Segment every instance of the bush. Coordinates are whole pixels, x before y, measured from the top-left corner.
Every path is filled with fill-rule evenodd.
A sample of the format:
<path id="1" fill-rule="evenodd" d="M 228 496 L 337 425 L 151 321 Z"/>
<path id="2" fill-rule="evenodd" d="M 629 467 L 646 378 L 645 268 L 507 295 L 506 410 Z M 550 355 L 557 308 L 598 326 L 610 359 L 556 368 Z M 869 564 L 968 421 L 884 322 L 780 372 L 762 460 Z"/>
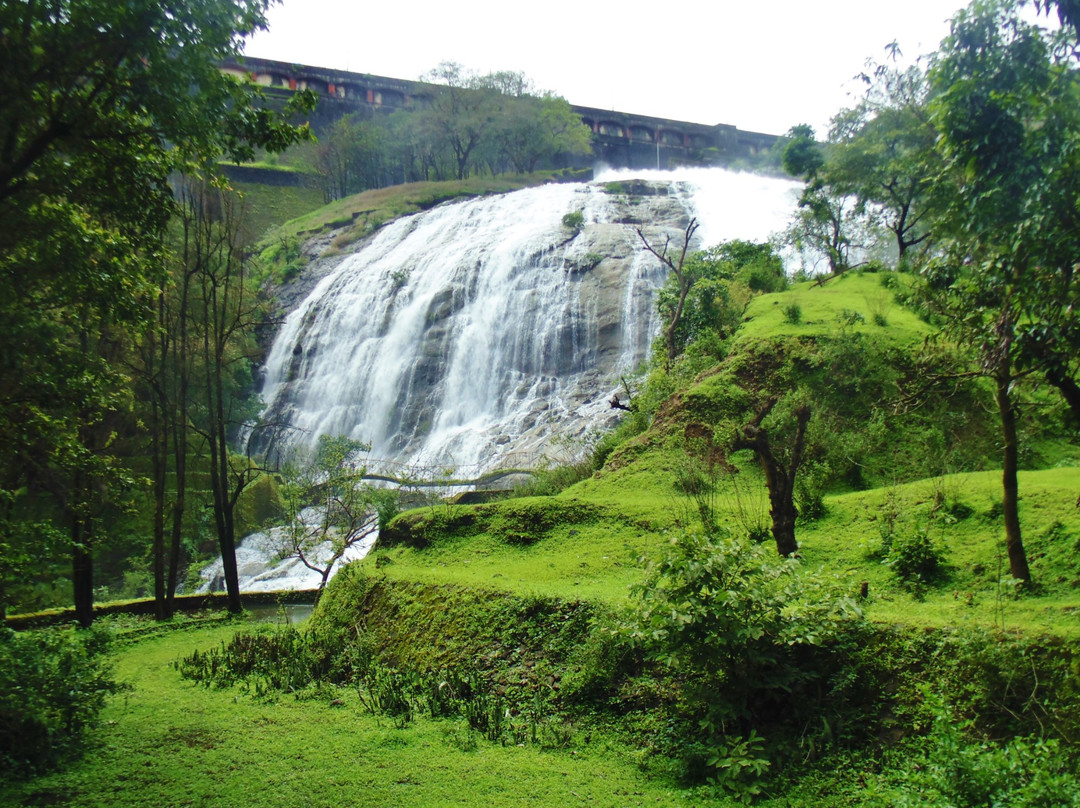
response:
<path id="1" fill-rule="evenodd" d="M 802 320 L 802 311 L 801 306 L 797 303 L 793 302 L 784 307 L 783 312 L 785 321 L 791 324 L 799 324 Z"/>
<path id="2" fill-rule="evenodd" d="M 836 321 L 839 325 L 841 330 L 859 325 L 865 324 L 865 318 L 860 312 L 846 308 L 836 315 Z"/>
<path id="3" fill-rule="evenodd" d="M 104 629 L 81 632 L 54 629 L 37 632 L 16 633 L 7 629 L 0 629 L 0 768 L 15 776 L 24 777 L 47 770 L 82 752 L 86 730 L 94 725 L 108 695 L 120 689 L 103 659 L 109 636 Z"/>
<path id="4" fill-rule="evenodd" d="M 343 682 L 353 675 L 352 661 L 345 653 L 340 633 L 332 632 L 299 631 L 290 626 L 281 630 L 270 629 L 260 632 L 239 632 L 229 642 L 207 652 L 194 651 L 192 655 L 174 662 L 174 667 L 182 677 L 210 686 L 225 688 L 241 683 L 257 697 L 266 697 L 274 691 L 297 692 L 321 682 Z"/>
<path id="5" fill-rule="evenodd" d="M 742 797 L 754 794 L 753 780 L 769 766 L 757 723 L 763 715 L 799 723 L 820 678 L 829 666 L 810 662 L 810 649 L 834 645 L 862 625 L 860 612 L 854 602 L 817 575 L 804 573 L 797 558 L 778 559 L 770 547 L 750 541 L 687 533 L 675 540 L 667 557 L 651 568 L 644 583 L 636 588 L 638 607 L 623 631 L 649 658 L 673 669 L 686 678 L 683 695 L 697 732 L 688 728 L 678 742 L 680 755 L 701 757 L 711 782 Z"/>
<path id="6" fill-rule="evenodd" d="M 897 537 L 893 539 L 887 563 L 902 581 L 911 584 L 928 582 L 939 576 L 944 558 L 942 553 L 935 545 L 925 529 L 918 528 L 904 536 Z"/>
<path id="7" fill-rule="evenodd" d="M 581 231 L 584 225 L 584 214 L 582 210 L 578 210 L 567 213 L 563 216 L 562 221 L 563 226 L 574 232 L 575 234 Z"/>
<path id="8" fill-rule="evenodd" d="M 915 755 L 895 783 L 874 791 L 880 805 L 898 806 L 946 805 L 958 808 L 977 808 L 981 806 L 1009 806 L 1013 808 L 1042 808 L 1050 805 L 1065 808 L 1080 808 L 1080 787 L 1077 783 L 1075 766 L 1070 764 L 1058 741 L 1035 738 L 1016 737 L 1002 746 L 973 737 L 971 725 L 961 722 L 946 709 L 938 707 L 938 714 L 922 755 Z"/>

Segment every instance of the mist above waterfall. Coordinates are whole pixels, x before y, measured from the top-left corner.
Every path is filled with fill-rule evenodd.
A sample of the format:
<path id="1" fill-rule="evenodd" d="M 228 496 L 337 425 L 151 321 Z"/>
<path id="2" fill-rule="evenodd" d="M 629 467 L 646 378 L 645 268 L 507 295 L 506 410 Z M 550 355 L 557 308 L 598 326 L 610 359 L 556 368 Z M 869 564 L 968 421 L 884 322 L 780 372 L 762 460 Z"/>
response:
<path id="1" fill-rule="evenodd" d="M 665 279 L 664 268 L 641 248 L 638 227 L 651 239 L 678 242 L 691 215 L 701 220 L 701 247 L 734 237 L 761 241 L 785 225 L 795 206 L 795 183 L 711 168 L 676 172 L 610 172 L 588 184 L 556 184 L 447 204 L 389 223 L 340 262 L 287 317 L 272 346 L 264 370 L 264 418 L 292 426 L 285 439 L 291 445 L 314 443 L 320 434 L 341 434 L 371 444 L 371 457 L 404 469 L 448 467 L 467 477 L 493 468 L 534 466 L 546 457 L 570 455 L 590 434 L 612 426 L 618 416 L 607 403 L 621 375 L 641 366 L 659 326 L 653 296 Z M 563 217 L 580 210 L 584 223 L 580 230 L 563 223 Z M 632 178 L 634 194 L 617 193 Z"/>

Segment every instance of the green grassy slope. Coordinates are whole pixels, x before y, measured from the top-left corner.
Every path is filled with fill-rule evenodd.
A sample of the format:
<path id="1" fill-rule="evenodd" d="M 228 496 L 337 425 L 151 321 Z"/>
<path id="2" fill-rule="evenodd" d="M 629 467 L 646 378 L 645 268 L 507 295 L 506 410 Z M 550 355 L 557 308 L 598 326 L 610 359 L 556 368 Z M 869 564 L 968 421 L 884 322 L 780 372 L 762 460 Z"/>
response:
<path id="1" fill-rule="evenodd" d="M 552 172 L 537 172 L 529 175 L 502 175 L 494 177 L 475 177 L 459 181 L 429 182 L 417 182 L 366 191 L 306 211 L 286 221 L 278 219 L 279 225 L 267 231 L 262 243 L 271 250 L 284 240 L 311 235 L 329 229 L 341 229 L 335 239 L 335 247 L 343 247 L 361 238 L 388 221 L 422 210 L 452 199 L 496 193 L 504 193 L 547 182 L 552 179 Z M 273 259 L 274 254 L 263 254 Z"/>
<path id="2" fill-rule="evenodd" d="M 844 328 L 898 345 L 911 345 L 924 339 L 933 329 L 896 301 L 892 288 L 906 285 L 906 277 L 894 273 L 863 273 L 853 271 L 821 283 L 810 281 L 795 283 L 785 292 L 760 295 L 752 300 L 735 340 L 740 343 L 768 336 L 791 335 L 795 336 L 832 335 L 841 327 L 838 318 L 844 311 L 855 312 L 864 320 Z M 789 305 L 797 305 L 802 313 L 800 323 L 789 322 L 783 314 Z"/>
<path id="3" fill-rule="evenodd" d="M 1022 473 L 1022 521 L 1037 589 L 1018 598 L 1010 586 L 1000 584 L 1009 566 L 1003 559 L 1003 528 L 995 510 L 1000 500 L 1000 472 L 943 475 L 869 491 L 835 492 L 825 497 L 826 516 L 797 528 L 805 564 L 845 580 L 854 594 L 866 580 L 871 594 L 865 605 L 870 619 L 930 626 L 973 624 L 1080 636 L 1080 533 L 1075 506 L 1080 480 L 1074 445 L 1062 444 L 1058 467 Z M 662 409 L 654 428 L 617 449 L 604 470 L 553 498 L 537 498 L 475 507 L 441 506 L 404 515 L 398 523 L 407 538 L 423 534 L 425 540 L 397 542 L 379 549 L 364 563 L 393 579 L 455 584 L 570 598 L 594 598 L 613 604 L 625 602 L 631 585 L 641 580 L 643 564 L 658 557 L 683 528 L 697 525 L 692 502 L 676 490 L 677 471 L 689 461 L 674 430 L 665 431 L 665 422 L 677 422 L 677 415 Z M 835 335 L 844 310 L 862 312 L 865 321 L 842 327 L 895 347 L 919 345 L 933 329 L 894 301 L 887 285 L 905 281 L 899 276 L 852 273 L 822 285 L 810 282 L 755 299 L 735 340 L 738 346 L 777 333 L 811 338 Z M 740 474 L 722 482 L 714 504 L 732 531 L 768 525 L 764 483 L 752 462 Z M 943 556 L 943 569 L 922 587 L 903 586 L 886 562 L 883 534 L 901 538 L 924 531 Z M 798 325 L 785 320 L 783 310 L 796 301 L 804 315 Z M 696 395 L 708 395 L 709 378 L 698 384 Z M 885 324 L 874 323 L 874 313 L 881 313 Z"/>

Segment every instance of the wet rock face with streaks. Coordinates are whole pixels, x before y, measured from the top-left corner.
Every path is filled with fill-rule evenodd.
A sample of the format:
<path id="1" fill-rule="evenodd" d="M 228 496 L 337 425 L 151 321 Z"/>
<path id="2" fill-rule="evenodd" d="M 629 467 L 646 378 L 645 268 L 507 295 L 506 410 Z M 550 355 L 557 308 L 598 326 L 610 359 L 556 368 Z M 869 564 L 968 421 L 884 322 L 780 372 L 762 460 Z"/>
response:
<path id="1" fill-rule="evenodd" d="M 341 259 L 316 261 L 319 277 L 307 297 L 295 304 L 275 338 L 264 369 L 264 419 L 291 424 L 288 440 L 295 444 L 314 443 L 320 434 L 341 434 L 372 444 L 371 457 L 405 465 L 450 466 L 478 473 L 493 468 L 534 465 L 542 455 L 565 454 L 567 441 L 610 426 L 618 418 L 607 402 L 621 375 L 644 363 L 659 324 L 654 300 L 665 277 L 663 266 L 643 250 L 636 229 L 642 227 L 651 241 L 679 243 L 689 217 L 702 215 L 686 182 L 652 182 L 649 194 L 617 192 L 601 183 L 552 185 L 445 205 L 390 223 Z M 581 212 L 581 228 L 563 223 L 565 215 Z M 288 446 L 263 444 L 255 450 L 282 453 Z M 742 237 L 763 239 L 776 224 Z"/>

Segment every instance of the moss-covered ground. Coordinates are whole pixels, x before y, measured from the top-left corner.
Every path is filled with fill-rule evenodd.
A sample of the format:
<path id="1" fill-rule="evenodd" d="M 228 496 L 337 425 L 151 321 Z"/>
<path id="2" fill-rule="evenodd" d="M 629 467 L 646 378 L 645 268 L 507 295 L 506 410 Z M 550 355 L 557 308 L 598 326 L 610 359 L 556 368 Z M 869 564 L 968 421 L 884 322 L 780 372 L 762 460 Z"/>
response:
<path id="1" fill-rule="evenodd" d="M 537 172 L 533 174 L 503 175 L 492 177 L 475 177 L 460 181 L 416 182 L 365 191 L 298 214 L 266 232 L 263 243 L 270 248 L 289 238 L 307 236 L 326 230 L 340 230 L 335 239 L 335 247 L 342 248 L 368 234 L 386 222 L 398 217 L 429 208 L 442 202 L 460 198 L 507 192 L 551 181 L 553 172 Z"/>

